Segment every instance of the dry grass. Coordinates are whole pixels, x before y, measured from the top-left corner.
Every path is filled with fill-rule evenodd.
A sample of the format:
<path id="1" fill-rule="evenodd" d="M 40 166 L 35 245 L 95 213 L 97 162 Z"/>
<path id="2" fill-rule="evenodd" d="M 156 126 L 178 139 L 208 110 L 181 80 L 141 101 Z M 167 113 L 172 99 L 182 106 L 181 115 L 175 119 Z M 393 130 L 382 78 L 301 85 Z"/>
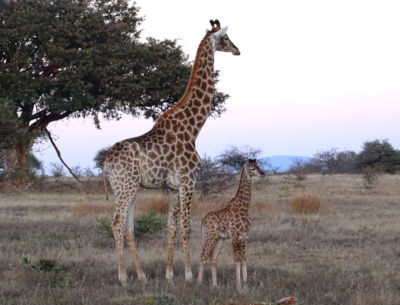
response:
<path id="1" fill-rule="evenodd" d="M 137 211 L 140 213 L 149 212 L 153 212 L 161 214 L 168 214 L 169 203 L 169 199 L 167 195 L 159 194 L 158 195 L 157 193 L 152 196 L 145 196 L 139 199 L 138 200 Z"/>
<path id="2" fill-rule="evenodd" d="M 95 203 L 89 202 L 86 200 L 84 200 L 76 204 L 71 207 L 71 212 L 74 217 L 82 217 L 89 216 L 106 214 L 107 215 L 111 215 L 113 211 L 114 207 L 113 204 L 107 203 Z"/>
<path id="3" fill-rule="evenodd" d="M 253 198 L 250 210 L 253 220 L 247 251 L 249 283 L 249 293 L 242 296 L 236 294 L 231 249 L 228 241 L 220 253 L 218 273 L 220 288 L 210 289 L 210 270 L 206 268 L 204 285 L 199 287 L 194 283 L 184 283 L 183 258 L 179 236 L 177 242 L 175 270 L 176 276 L 173 286 L 164 280 L 166 238 L 138 242 L 138 250 L 149 282 L 144 285 L 138 282 L 130 259 L 126 260 L 128 264 L 129 288 L 124 290 L 117 282 L 117 269 L 113 239 L 99 235 L 96 229 L 96 221 L 100 215 L 112 215 L 113 201 L 106 202 L 102 193 L 87 195 L 83 193 L 29 193 L 24 191 L 0 193 L 0 305 L 104 304 L 165 305 L 222 305 L 235 295 L 238 303 L 247 305 L 255 300 L 269 304 L 283 297 L 291 295 L 298 297 L 298 304 L 317 305 L 400 305 L 400 176 L 381 176 L 374 189 L 365 189 L 361 176 L 343 175 L 328 176 L 312 175 L 299 182 L 294 178 L 278 176 L 271 177 L 268 183 L 261 182 L 254 185 Z M 196 196 L 192 208 L 192 267 L 196 276 L 200 249 L 200 222 L 205 214 L 224 205 L 236 193 L 236 186 L 217 196 L 202 198 Z M 290 199 L 299 193 L 308 194 L 317 194 L 323 204 L 319 212 L 315 214 L 297 214 L 291 212 Z M 167 198 L 166 194 L 153 192 L 138 193 L 136 207 L 138 212 L 155 210 L 165 214 Z M 42 262 L 54 260 L 58 273 L 37 271 L 33 267 Z M 24 263 L 25 256 L 32 265 Z"/>
<path id="4" fill-rule="evenodd" d="M 301 194 L 294 196 L 289 199 L 289 206 L 292 213 L 297 214 L 310 214 L 317 213 L 320 211 L 321 205 L 321 201 L 319 197 L 315 194 L 308 193 L 304 194 Z"/>

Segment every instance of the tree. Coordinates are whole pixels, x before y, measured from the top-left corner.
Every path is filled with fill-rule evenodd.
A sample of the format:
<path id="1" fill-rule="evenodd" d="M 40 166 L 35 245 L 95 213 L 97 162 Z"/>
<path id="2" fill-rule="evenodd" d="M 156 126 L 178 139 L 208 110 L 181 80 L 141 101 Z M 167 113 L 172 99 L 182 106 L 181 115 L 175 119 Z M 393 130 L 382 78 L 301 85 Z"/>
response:
<path id="1" fill-rule="evenodd" d="M 227 149 L 219 155 L 219 161 L 222 165 L 235 172 L 240 172 L 241 168 L 246 161 L 250 159 L 259 159 L 259 155 L 261 154 L 261 150 L 247 146 L 241 149 L 235 146 L 233 146 Z"/>
<path id="2" fill-rule="evenodd" d="M 304 160 L 300 158 L 295 158 L 289 168 L 288 172 L 294 175 L 295 175 L 296 179 L 299 180 L 304 180 L 306 179 L 306 175 L 310 172 L 307 171 L 307 165 L 309 161 Z"/>
<path id="3" fill-rule="evenodd" d="M 330 174 L 339 173 L 349 173 L 354 172 L 354 161 L 357 153 L 350 151 L 344 151 L 340 152 L 335 148 L 329 149 L 331 150 L 317 152 L 313 157 L 312 162 L 319 166 L 322 172 Z"/>
<path id="4" fill-rule="evenodd" d="M 43 162 L 36 157 L 32 152 L 29 152 L 29 154 L 27 160 L 27 166 L 28 174 L 31 175 L 36 175 L 38 171 L 43 171 Z M 5 174 L 6 170 L 5 163 L 2 157 L 0 155 L 0 178 L 2 178 Z"/>
<path id="5" fill-rule="evenodd" d="M 390 143 L 386 140 L 375 140 L 373 141 L 368 141 L 364 143 L 362 151 L 358 155 L 355 161 L 356 167 L 361 170 L 364 170 L 368 168 L 383 172 L 390 173 L 394 173 L 396 169 L 400 164 L 400 153 L 394 149 Z"/>
<path id="6" fill-rule="evenodd" d="M 139 41 L 139 26 L 142 20 L 138 15 L 138 9 L 124 0 L 20 0 L 4 2 L 0 15 L 0 109 L 2 114 L 0 126 L 0 147 L 3 151 L 5 167 L 9 173 L 18 172 L 20 176 L 26 174 L 27 156 L 34 142 L 51 122 L 67 118 L 88 117 L 99 127 L 99 114 L 108 119 L 118 118 L 123 113 L 154 118 L 174 104 L 183 94 L 191 68 L 188 58 L 174 40 L 159 41 L 149 37 L 145 43 Z M 219 115 L 224 111 L 224 102 L 229 96 L 218 91 L 214 100 L 214 114 Z"/>
<path id="7" fill-rule="evenodd" d="M 227 188 L 231 186 L 234 178 L 234 174 L 225 170 L 223 166 L 221 166 L 218 160 L 204 155 L 201 160 L 201 165 L 200 170 L 197 176 L 196 184 L 196 188 L 205 196 L 211 193 L 218 193 Z"/>
<path id="8" fill-rule="evenodd" d="M 100 149 L 96 154 L 93 160 L 94 160 L 95 164 L 95 167 L 101 170 L 102 170 L 104 161 L 108 151 L 110 148 L 110 146 L 107 146 L 107 147 Z"/>

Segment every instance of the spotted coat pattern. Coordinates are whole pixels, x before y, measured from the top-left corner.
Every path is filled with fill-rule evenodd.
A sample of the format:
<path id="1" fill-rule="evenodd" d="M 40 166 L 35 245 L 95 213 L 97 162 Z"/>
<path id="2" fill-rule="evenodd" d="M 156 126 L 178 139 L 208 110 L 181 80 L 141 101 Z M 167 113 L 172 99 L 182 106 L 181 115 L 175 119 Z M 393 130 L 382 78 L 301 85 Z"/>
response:
<path id="1" fill-rule="evenodd" d="M 134 262 L 137 274 L 139 280 L 146 281 L 146 277 L 137 253 L 134 235 L 134 201 L 135 195 L 139 188 L 168 188 L 179 193 L 177 198 L 170 203 L 168 225 L 167 257 L 166 278 L 171 280 L 173 276 L 173 261 L 174 243 L 177 227 L 177 220 L 180 215 L 186 280 L 192 280 L 189 243 L 190 235 L 190 209 L 195 179 L 200 166 L 200 158 L 195 148 L 195 141 L 210 112 L 214 93 L 214 51 L 228 51 L 236 55 L 240 53 L 219 25 L 213 22 L 211 31 L 206 34 L 199 46 L 187 88 L 182 98 L 173 107 L 162 114 L 156 121 L 152 129 L 143 135 L 118 142 L 111 147 L 106 156 L 103 168 L 104 177 L 108 179 L 114 194 L 116 203 L 112 224 L 118 259 L 118 278 L 122 285 L 126 286 L 127 280 L 123 249 L 125 238 Z"/>
<path id="2" fill-rule="evenodd" d="M 242 167 L 239 185 L 237 192 L 234 198 L 230 200 L 226 206 L 219 210 L 209 212 L 203 219 L 201 228 L 202 232 L 202 252 L 200 258 L 200 264 L 198 278 L 198 283 L 202 282 L 204 266 L 207 259 L 210 259 L 212 274 L 212 285 L 217 286 L 216 266 L 218 257 L 220 251 L 224 240 L 231 238 L 232 242 L 233 253 L 236 270 L 236 286 L 238 290 L 242 289 L 240 274 L 240 268 L 242 271 L 243 285 L 247 285 L 247 278 L 246 255 L 245 251 L 248 238 L 248 234 L 251 224 L 251 220 L 249 214 L 249 208 L 251 200 L 251 179 L 255 176 L 264 176 L 263 172 L 258 166 L 255 160 L 249 160 Z"/>

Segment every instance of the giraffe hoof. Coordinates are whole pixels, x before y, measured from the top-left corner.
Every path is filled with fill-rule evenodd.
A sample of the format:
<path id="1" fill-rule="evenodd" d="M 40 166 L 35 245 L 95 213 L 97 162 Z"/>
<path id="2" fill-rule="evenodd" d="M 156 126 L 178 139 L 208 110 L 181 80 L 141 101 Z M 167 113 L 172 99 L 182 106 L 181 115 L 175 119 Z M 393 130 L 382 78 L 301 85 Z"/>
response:
<path id="1" fill-rule="evenodd" d="M 172 271 L 168 271 L 167 270 L 166 275 L 165 277 L 167 281 L 172 281 L 174 276 L 174 275 Z"/>
<path id="2" fill-rule="evenodd" d="M 139 275 L 138 278 L 139 281 L 143 283 L 147 283 L 147 280 L 146 275 L 142 274 L 144 275 Z"/>
<path id="3" fill-rule="evenodd" d="M 185 272 L 185 281 L 190 282 L 194 281 L 193 280 L 193 275 L 191 271 L 187 271 L 189 272 Z"/>
<path id="4" fill-rule="evenodd" d="M 126 279 L 124 280 L 119 280 L 119 284 L 120 283 L 122 287 L 127 288 L 128 284 L 127 286 L 127 280 Z"/>

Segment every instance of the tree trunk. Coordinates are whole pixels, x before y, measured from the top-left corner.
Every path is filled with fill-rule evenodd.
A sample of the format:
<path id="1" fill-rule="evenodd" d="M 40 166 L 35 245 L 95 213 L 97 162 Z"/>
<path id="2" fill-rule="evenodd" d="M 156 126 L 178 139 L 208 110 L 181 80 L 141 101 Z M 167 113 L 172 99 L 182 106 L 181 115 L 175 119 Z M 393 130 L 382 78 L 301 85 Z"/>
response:
<path id="1" fill-rule="evenodd" d="M 33 140 L 30 140 L 22 144 L 19 144 L 11 148 L 1 150 L 1 156 L 3 161 L 4 171 L 4 175 L 5 179 L 10 180 L 15 183 L 19 185 L 23 185 L 28 181 L 29 177 L 29 166 L 28 162 L 29 156 L 30 151 L 33 144 Z"/>

